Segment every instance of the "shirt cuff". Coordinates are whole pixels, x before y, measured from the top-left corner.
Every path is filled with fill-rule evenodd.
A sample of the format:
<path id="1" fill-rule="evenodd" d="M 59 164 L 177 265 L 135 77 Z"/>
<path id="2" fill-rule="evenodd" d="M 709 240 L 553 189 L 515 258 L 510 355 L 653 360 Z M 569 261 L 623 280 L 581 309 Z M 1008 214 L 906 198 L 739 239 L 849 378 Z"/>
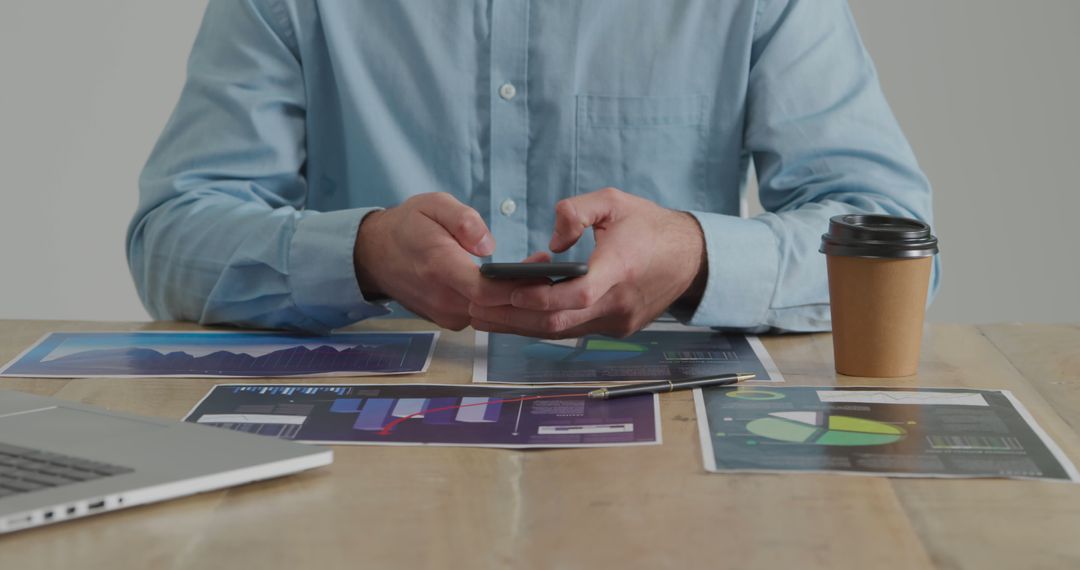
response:
<path id="1" fill-rule="evenodd" d="M 379 208 L 361 208 L 329 212 L 306 212 L 297 224 L 290 247 L 289 285 L 294 302 L 301 313 L 331 329 L 336 329 L 366 318 L 388 314 L 389 310 L 384 303 L 370 301 L 364 298 L 357 282 L 354 266 L 354 244 L 363 217 Z"/>
<path id="2" fill-rule="evenodd" d="M 704 236 L 708 268 L 707 284 L 701 301 L 689 319 L 688 324 L 698 326 L 741 328 L 756 328 L 765 324 L 777 281 L 779 260 L 778 241 L 771 228 L 762 221 L 706 212 L 690 211 L 701 226 Z"/>

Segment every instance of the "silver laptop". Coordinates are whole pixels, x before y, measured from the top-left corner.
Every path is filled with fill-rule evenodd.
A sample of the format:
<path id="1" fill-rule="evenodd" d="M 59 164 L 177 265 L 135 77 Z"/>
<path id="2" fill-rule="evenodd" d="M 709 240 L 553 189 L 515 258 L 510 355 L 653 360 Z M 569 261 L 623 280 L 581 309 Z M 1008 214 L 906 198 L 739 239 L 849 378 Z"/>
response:
<path id="1" fill-rule="evenodd" d="M 87 405 L 12 391 L 0 391 L 0 534 L 32 527 L 290 474 L 332 463 L 332 450 L 212 427 L 113 412 Z"/>

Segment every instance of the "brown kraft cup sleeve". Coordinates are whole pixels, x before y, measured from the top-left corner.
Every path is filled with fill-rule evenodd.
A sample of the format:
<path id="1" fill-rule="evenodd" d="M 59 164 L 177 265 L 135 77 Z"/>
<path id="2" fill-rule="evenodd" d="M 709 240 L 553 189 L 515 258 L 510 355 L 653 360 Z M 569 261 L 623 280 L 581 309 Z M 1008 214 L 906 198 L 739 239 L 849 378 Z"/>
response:
<path id="1" fill-rule="evenodd" d="M 849 376 L 888 377 L 910 376 L 917 373 L 932 257 L 889 259 L 827 255 L 836 372 Z"/>

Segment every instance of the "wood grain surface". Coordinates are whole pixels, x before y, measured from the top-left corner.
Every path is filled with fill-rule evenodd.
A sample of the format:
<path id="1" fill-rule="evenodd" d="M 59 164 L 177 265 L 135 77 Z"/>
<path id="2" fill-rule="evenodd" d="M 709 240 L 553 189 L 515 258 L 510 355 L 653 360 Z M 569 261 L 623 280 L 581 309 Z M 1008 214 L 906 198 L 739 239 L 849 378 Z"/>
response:
<path id="1" fill-rule="evenodd" d="M 518 451 L 497 449 L 337 446 L 333 466 L 290 477 L 16 533 L 0 538 L 0 568 L 13 568 L 429 568 L 929 568 L 1080 568 L 1080 485 L 1007 480 L 923 480 L 823 475 L 707 474 L 703 468 L 691 393 L 662 395 L 663 446 Z M 927 328 L 919 376 L 889 380 L 850 378 L 834 374 L 829 334 L 765 337 L 764 341 L 790 385 L 969 387 L 1012 390 L 1075 463 L 1080 455 L 1080 327 L 1027 325 L 934 325 Z M 64 398 L 129 412 L 179 420 L 217 381 L 212 379 L 1 379 L 1 387 Z M 103 323 L 47 321 L 0 321 L 0 361 L 8 361 L 49 331 L 134 330 L 191 330 L 199 327 L 180 323 Z M 421 376 L 358 378 L 356 382 L 470 382 L 474 332 L 443 331 L 430 371 Z M 424 330 L 432 326 L 415 320 L 385 319 L 362 324 L 355 330 Z"/>

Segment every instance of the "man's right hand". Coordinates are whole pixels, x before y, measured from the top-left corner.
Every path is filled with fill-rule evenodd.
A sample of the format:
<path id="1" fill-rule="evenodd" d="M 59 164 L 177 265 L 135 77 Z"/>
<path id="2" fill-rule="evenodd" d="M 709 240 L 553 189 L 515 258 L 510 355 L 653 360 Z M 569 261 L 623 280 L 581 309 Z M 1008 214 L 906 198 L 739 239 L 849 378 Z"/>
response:
<path id="1" fill-rule="evenodd" d="M 511 292 L 522 282 L 492 280 L 482 277 L 471 256 L 486 257 L 495 252 L 495 241 L 479 213 L 446 193 L 428 193 L 414 196 L 398 206 L 367 215 L 361 223 L 354 247 L 354 264 L 359 285 L 365 295 L 382 295 L 392 298 L 410 310 L 445 328 L 461 330 L 470 324 L 469 303 L 485 306 L 509 305 Z M 548 261 L 547 254 L 536 254 L 525 261 Z"/>

